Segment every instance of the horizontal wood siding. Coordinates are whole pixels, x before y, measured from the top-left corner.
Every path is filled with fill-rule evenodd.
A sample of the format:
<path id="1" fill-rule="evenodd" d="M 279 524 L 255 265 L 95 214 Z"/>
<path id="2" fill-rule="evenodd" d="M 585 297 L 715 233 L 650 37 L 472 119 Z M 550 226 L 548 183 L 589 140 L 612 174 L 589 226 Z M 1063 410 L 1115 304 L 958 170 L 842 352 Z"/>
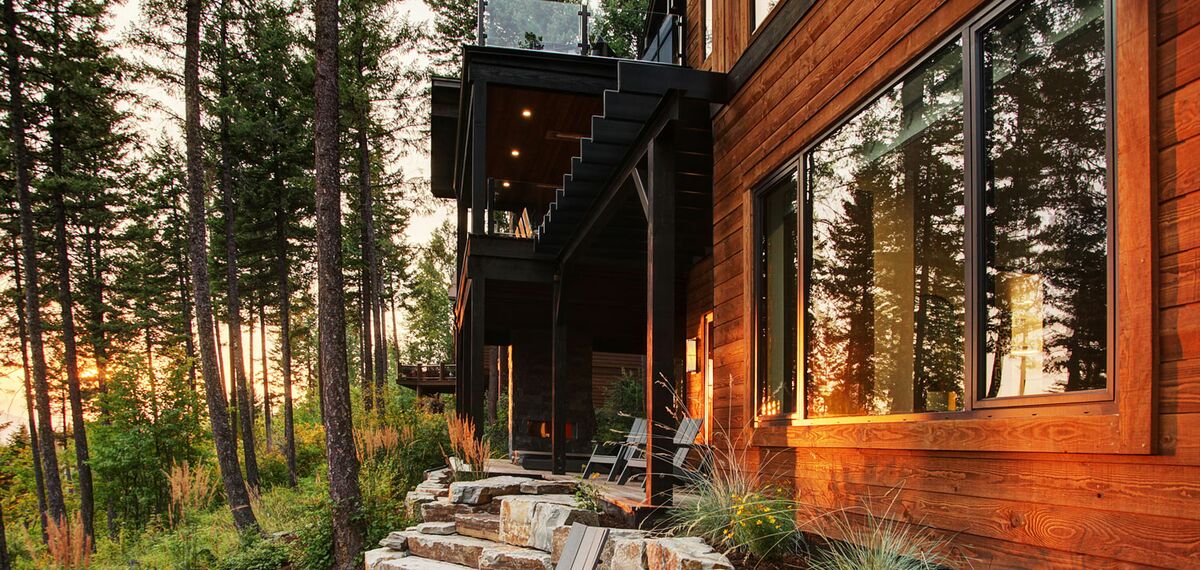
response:
<path id="1" fill-rule="evenodd" d="M 930 451 L 788 447 L 786 442 L 752 449 L 746 468 L 764 472 L 791 486 L 806 503 L 829 509 L 868 504 L 898 520 L 922 524 L 946 535 L 975 568 L 1077 567 L 1100 568 L 1151 566 L 1170 568 L 1200 567 L 1200 0 L 1153 0 L 1157 16 L 1156 63 L 1158 187 L 1149 190 L 1159 201 L 1160 356 L 1157 453 L 1152 456 L 1010 452 Z M 712 279 L 716 345 L 715 417 L 735 441 L 745 440 L 750 420 L 749 345 L 749 188 L 798 153 L 809 142 L 985 4 L 980 0 L 820 0 L 751 79 L 714 118 L 714 239 Z M 714 69 L 728 70 L 747 43 L 744 1 L 719 0 Z"/>

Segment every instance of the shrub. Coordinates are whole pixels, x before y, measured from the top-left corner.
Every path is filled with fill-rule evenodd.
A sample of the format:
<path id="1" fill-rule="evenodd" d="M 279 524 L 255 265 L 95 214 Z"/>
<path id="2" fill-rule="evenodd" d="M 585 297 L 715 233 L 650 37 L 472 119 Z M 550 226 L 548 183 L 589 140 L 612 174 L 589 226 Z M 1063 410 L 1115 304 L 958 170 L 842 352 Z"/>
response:
<path id="1" fill-rule="evenodd" d="M 217 567 L 221 570 L 277 570 L 285 566 L 289 561 L 288 551 L 285 546 L 273 540 L 264 539 L 255 532 L 247 532 L 242 535 L 241 548 L 236 552 L 223 558 Z"/>
<path id="2" fill-rule="evenodd" d="M 333 545 L 333 532 L 331 520 L 331 513 L 326 494 L 322 494 L 305 503 L 301 510 L 303 515 L 301 520 L 306 522 L 296 531 L 296 539 L 291 546 L 291 560 L 297 570 L 326 570 L 333 567 L 334 562 Z"/>
<path id="3" fill-rule="evenodd" d="M 623 370 L 618 380 L 611 385 L 603 403 L 595 412 L 596 420 L 595 439 L 599 442 L 613 441 L 622 439 L 632 426 L 633 418 L 645 416 L 645 379 L 639 370 Z"/>

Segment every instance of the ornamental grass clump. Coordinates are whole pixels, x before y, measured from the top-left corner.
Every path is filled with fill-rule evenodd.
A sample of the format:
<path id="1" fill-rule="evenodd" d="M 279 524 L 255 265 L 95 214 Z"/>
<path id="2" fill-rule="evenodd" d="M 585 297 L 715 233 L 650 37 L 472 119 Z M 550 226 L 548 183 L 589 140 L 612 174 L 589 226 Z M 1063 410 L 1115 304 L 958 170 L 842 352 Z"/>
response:
<path id="1" fill-rule="evenodd" d="M 774 486 L 760 476 L 759 471 L 747 471 L 745 461 L 749 446 L 739 442 L 730 441 L 723 431 L 714 435 L 714 439 L 724 439 L 724 445 L 714 445 L 699 467 L 692 473 L 682 491 L 695 498 L 671 509 L 669 517 L 672 533 L 679 536 L 697 536 L 727 553 L 745 552 L 761 559 L 773 559 L 795 551 L 802 542 L 798 517 L 800 506 L 782 487 Z"/>
<path id="2" fill-rule="evenodd" d="M 892 489 L 894 494 L 883 513 L 877 514 L 869 505 L 869 501 L 864 499 L 861 509 L 850 508 L 827 513 L 828 523 L 842 540 L 827 540 L 825 545 L 817 551 L 810 561 L 812 570 L 933 570 L 952 567 L 970 567 L 969 560 L 957 560 L 948 555 L 950 540 L 917 523 L 898 522 L 893 512 L 899 489 Z"/>
<path id="3" fill-rule="evenodd" d="M 445 457 L 447 465 L 451 468 L 451 476 L 456 481 L 484 479 L 488 477 L 488 461 L 492 456 L 490 442 L 485 439 L 476 439 L 476 427 L 474 421 L 468 417 L 461 417 L 450 412 L 446 417 L 451 454 Z"/>

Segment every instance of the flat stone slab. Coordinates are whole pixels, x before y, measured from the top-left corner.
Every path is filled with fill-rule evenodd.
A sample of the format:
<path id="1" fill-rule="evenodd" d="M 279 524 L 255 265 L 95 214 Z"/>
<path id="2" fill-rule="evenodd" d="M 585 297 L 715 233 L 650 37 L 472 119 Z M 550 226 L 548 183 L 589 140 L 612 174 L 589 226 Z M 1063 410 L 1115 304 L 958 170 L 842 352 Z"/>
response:
<path id="1" fill-rule="evenodd" d="M 562 481 L 533 480 L 520 485 L 520 491 L 525 494 L 543 495 L 550 494 L 574 494 L 578 488 L 578 482 L 566 480 Z"/>
<path id="2" fill-rule="evenodd" d="M 471 505 L 450 503 L 445 498 L 423 504 L 420 506 L 421 518 L 424 522 L 450 522 L 454 521 L 454 516 L 458 514 L 467 514 L 484 512 L 487 508 Z"/>
<path id="3" fill-rule="evenodd" d="M 417 525 L 416 531 L 422 534 L 435 535 L 450 535 L 456 533 L 456 524 L 452 521 L 447 521 L 443 522 L 424 522 Z"/>
<path id="4" fill-rule="evenodd" d="M 503 497 L 501 502 L 500 519 L 500 537 L 502 542 L 518 546 L 533 546 L 533 526 L 536 506 L 544 503 L 574 506 L 575 498 L 570 495 L 517 495 Z"/>
<path id="5" fill-rule="evenodd" d="M 506 545 L 501 547 L 485 549 L 479 559 L 478 568 L 482 570 L 552 570 L 553 566 L 548 553 L 539 550 L 519 548 Z"/>
<path id="6" fill-rule="evenodd" d="M 476 514 L 460 514 L 455 516 L 457 532 L 462 535 L 500 542 L 500 518 L 498 514 L 484 513 Z"/>
<path id="7" fill-rule="evenodd" d="M 368 570 L 381 570 L 385 568 L 384 563 L 405 558 L 409 556 L 408 552 L 395 550 L 385 547 L 367 551 L 364 554 L 364 567 Z"/>
<path id="8" fill-rule="evenodd" d="M 646 560 L 648 570 L 733 570 L 733 566 L 726 556 L 717 552 L 702 539 L 694 537 L 646 539 Z"/>
<path id="9" fill-rule="evenodd" d="M 497 546 L 496 542 L 458 535 L 451 535 L 445 536 L 417 534 L 409 537 L 407 543 L 409 552 L 419 557 L 468 566 L 474 568 L 478 566 L 480 557 L 484 550 Z"/>
<path id="10" fill-rule="evenodd" d="M 521 493 L 521 485 L 532 480 L 526 477 L 506 476 L 499 476 L 474 481 L 454 482 L 449 485 L 449 496 L 450 502 L 458 504 L 481 505 L 487 504 L 496 497 Z"/>
<path id="11" fill-rule="evenodd" d="M 384 562 L 377 568 L 372 570 L 469 570 L 470 567 L 457 564 L 422 558 L 413 556 Z"/>
<path id="12" fill-rule="evenodd" d="M 424 492 L 417 490 L 407 492 L 405 499 L 405 502 L 411 505 L 418 505 L 434 501 L 439 497 L 435 493 Z"/>
<path id="13" fill-rule="evenodd" d="M 451 480 L 451 472 L 449 468 L 443 468 L 435 470 L 426 473 L 425 481 L 439 484 L 448 485 Z"/>

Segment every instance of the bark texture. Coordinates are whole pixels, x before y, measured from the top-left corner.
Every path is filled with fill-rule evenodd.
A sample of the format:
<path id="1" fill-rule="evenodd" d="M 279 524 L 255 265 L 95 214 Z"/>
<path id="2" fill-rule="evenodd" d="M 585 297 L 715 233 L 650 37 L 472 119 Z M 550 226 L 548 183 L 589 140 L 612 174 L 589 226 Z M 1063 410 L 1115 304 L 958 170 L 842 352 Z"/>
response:
<path id="1" fill-rule="evenodd" d="M 359 465 L 354 448 L 346 357 L 347 351 L 342 248 L 339 167 L 338 0 L 316 0 L 315 7 L 316 44 L 315 121 L 316 216 L 318 273 L 318 315 L 321 389 L 332 508 L 335 568 L 339 570 L 354 570 L 365 540 L 360 516 L 361 498 L 358 482 Z"/>
<path id="2" fill-rule="evenodd" d="M 249 503 L 249 498 L 238 462 L 235 438 L 230 422 L 223 388 L 218 374 L 208 270 L 203 157 L 203 143 L 200 116 L 199 58 L 201 17 L 201 0 L 186 0 L 185 63 L 184 68 L 185 102 L 185 123 L 189 220 L 189 257 L 199 340 L 201 367 L 217 458 L 227 501 L 230 506 L 235 524 L 240 531 L 256 530 L 258 525 Z"/>

